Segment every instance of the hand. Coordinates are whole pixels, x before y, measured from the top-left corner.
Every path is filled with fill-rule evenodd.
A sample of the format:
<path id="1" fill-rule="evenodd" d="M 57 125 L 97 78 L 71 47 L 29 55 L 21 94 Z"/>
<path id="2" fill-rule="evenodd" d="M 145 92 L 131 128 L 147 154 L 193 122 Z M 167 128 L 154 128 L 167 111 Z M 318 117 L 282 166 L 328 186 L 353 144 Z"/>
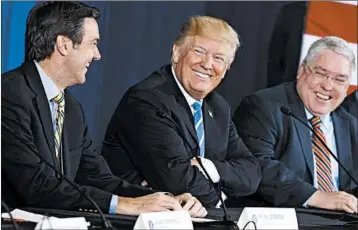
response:
<path id="1" fill-rule="evenodd" d="M 341 210 L 350 213 L 356 213 L 358 212 L 357 207 L 357 203 L 358 201 L 356 197 L 345 192 L 340 191 L 338 192 L 326 192 L 318 191 L 313 194 L 308 203 L 309 206 L 326 209 L 335 210 Z"/>
<path id="2" fill-rule="evenodd" d="M 116 213 L 126 215 L 138 215 L 142 213 L 151 212 L 155 212 L 166 211 L 175 210 L 173 211 L 183 210 L 178 201 L 172 197 L 166 195 L 162 192 L 158 192 L 156 193 L 136 198 L 120 197 L 119 196 L 118 201 Z"/>
<path id="3" fill-rule="evenodd" d="M 207 215 L 207 211 L 206 210 L 198 200 L 189 193 L 184 193 L 184 194 L 177 196 L 174 197 L 183 207 L 184 210 L 188 210 L 192 218 L 193 217 L 204 217 Z"/>

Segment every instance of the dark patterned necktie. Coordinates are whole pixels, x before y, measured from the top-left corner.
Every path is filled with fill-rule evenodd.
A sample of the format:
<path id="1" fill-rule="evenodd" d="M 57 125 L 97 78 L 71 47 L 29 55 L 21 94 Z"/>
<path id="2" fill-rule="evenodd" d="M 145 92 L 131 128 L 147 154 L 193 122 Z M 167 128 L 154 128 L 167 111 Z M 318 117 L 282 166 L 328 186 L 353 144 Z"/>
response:
<path id="1" fill-rule="evenodd" d="M 329 151 L 323 144 L 321 144 L 317 137 L 318 135 L 327 145 L 325 137 L 320 127 L 321 121 L 319 117 L 314 117 L 310 120 L 314 133 L 317 135 L 312 135 L 312 147 L 314 154 L 316 165 L 315 164 L 316 169 L 317 179 L 317 189 L 327 192 L 334 190 L 334 187 L 332 177 L 332 173 L 330 156 Z"/>
<path id="2" fill-rule="evenodd" d="M 64 119 L 65 102 L 64 97 L 64 93 L 61 93 L 56 96 L 56 97 L 52 99 L 58 106 L 56 116 L 56 121 L 55 140 L 55 145 L 56 157 L 58 160 L 61 152 L 61 140 L 63 127 Z"/>

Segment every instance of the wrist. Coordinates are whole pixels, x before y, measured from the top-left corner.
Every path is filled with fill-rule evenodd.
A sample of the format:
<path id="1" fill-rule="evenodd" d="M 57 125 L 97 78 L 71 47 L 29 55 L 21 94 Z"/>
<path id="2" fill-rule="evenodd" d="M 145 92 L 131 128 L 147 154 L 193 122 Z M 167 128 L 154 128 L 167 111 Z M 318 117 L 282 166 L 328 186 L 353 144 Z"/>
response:
<path id="1" fill-rule="evenodd" d="M 317 206 L 319 202 L 319 200 L 318 202 L 320 196 L 322 192 L 322 191 L 317 190 L 317 191 L 314 192 L 309 199 L 307 203 L 307 206 L 316 207 L 317 207 Z"/>
<path id="2" fill-rule="evenodd" d="M 133 215 L 132 211 L 130 210 L 130 206 L 131 200 L 134 198 L 122 197 L 118 197 L 117 207 L 116 210 L 116 214 L 127 215 Z"/>

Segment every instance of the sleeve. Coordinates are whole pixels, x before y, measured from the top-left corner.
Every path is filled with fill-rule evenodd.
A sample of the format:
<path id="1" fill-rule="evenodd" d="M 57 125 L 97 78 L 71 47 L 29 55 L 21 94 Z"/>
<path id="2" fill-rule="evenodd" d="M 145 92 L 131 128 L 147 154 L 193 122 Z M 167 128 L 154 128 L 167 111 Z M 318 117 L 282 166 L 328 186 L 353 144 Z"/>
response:
<path id="1" fill-rule="evenodd" d="M 251 153 L 245 145 L 242 140 L 239 136 L 233 123 L 230 118 L 229 123 L 229 136 L 228 147 L 227 147 L 225 160 L 212 160 L 218 171 L 220 176 L 220 186 L 225 193 L 231 196 L 247 196 L 253 194 L 257 189 L 259 185 L 261 178 L 261 171 L 260 166 L 258 161 Z"/>
<path id="2" fill-rule="evenodd" d="M 78 102 L 81 109 L 83 118 L 82 123 L 84 127 L 83 136 L 83 147 L 78 171 L 75 180 L 78 184 L 94 187 L 111 193 L 119 196 L 130 197 L 137 197 L 146 195 L 154 193 L 156 191 L 137 185 L 133 185 L 122 179 L 118 177 L 113 175 L 106 161 L 101 154 L 94 149 L 93 145 L 88 133 L 88 129 L 85 122 L 85 117 L 82 108 Z"/>
<path id="3" fill-rule="evenodd" d="M 246 145 L 257 159 L 259 159 L 262 173 L 262 179 L 258 191 L 265 201 L 276 206 L 301 206 L 316 190 L 312 185 L 299 178 L 295 173 L 285 166 L 285 164 L 276 158 L 275 151 L 279 139 L 282 134 L 279 130 L 279 125 L 276 120 L 271 109 L 274 105 L 267 103 L 255 96 L 250 96 L 242 100 L 234 115 L 233 119 L 238 129 L 239 134 L 243 139 Z"/>
<path id="4" fill-rule="evenodd" d="M 148 91 L 142 90 L 138 90 L 128 94 L 123 98 L 112 119 L 118 119 L 118 131 L 122 142 L 130 152 L 130 156 L 134 165 L 141 171 L 146 180 L 152 188 L 159 189 L 170 192 L 176 195 L 189 192 L 196 197 L 207 207 L 215 207 L 219 199 L 214 187 L 204 176 L 197 167 L 191 166 L 189 155 L 176 125 L 168 119 L 164 119 L 156 116 L 156 111 L 168 111 L 158 95 Z"/>

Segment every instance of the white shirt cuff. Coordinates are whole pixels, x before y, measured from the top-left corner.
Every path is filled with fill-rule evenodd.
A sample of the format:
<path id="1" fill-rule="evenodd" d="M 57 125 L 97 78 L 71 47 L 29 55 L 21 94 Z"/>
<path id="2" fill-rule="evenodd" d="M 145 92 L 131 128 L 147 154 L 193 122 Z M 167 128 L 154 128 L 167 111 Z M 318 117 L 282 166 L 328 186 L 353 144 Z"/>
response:
<path id="1" fill-rule="evenodd" d="M 308 205 L 308 204 L 314 193 L 313 193 L 302 206 L 306 208 L 310 207 Z"/>
<path id="2" fill-rule="evenodd" d="M 221 196 L 224 202 L 227 198 L 227 197 L 223 192 L 221 192 Z M 216 208 L 220 208 L 222 204 L 220 199 L 216 206 Z"/>
<path id="3" fill-rule="evenodd" d="M 218 172 L 216 167 L 212 161 L 208 159 L 200 157 L 202 164 L 206 170 L 213 181 L 214 183 L 218 183 L 220 180 L 220 176 Z M 199 171 L 200 171 L 205 175 L 203 176 L 207 177 L 202 168 L 200 167 L 199 166 Z"/>

